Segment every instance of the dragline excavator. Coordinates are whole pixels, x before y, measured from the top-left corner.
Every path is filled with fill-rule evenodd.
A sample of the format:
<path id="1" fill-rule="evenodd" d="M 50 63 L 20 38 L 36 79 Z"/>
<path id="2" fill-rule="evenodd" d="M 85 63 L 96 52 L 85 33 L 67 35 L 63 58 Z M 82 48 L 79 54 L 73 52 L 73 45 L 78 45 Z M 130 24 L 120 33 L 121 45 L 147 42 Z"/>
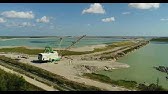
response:
<path id="1" fill-rule="evenodd" d="M 39 53 L 38 55 L 38 59 L 39 61 L 43 61 L 50 62 L 57 61 L 61 60 L 61 56 L 59 56 L 57 51 L 52 49 L 50 46 L 46 46 L 44 52 L 45 53 Z M 65 48 L 65 50 L 69 49 L 77 43 L 83 38 L 87 35 L 84 35 L 82 36 L 81 37 L 76 40 L 78 41 L 72 42 L 72 43 L 69 47 Z M 60 38 L 60 42 L 58 46 L 59 46 L 60 49 L 61 47 L 61 46 L 63 38 Z"/>

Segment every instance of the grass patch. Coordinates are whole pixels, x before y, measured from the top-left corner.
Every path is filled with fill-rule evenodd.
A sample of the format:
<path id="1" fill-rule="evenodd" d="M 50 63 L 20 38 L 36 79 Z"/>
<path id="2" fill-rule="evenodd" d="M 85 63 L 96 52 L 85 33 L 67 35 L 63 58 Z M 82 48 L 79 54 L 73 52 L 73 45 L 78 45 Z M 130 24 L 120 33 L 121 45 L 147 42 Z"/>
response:
<path id="1" fill-rule="evenodd" d="M 92 51 L 79 52 L 66 50 L 61 50 L 57 51 L 59 55 L 65 56 L 74 55 L 80 55 L 92 53 L 94 52 Z"/>
<path id="2" fill-rule="evenodd" d="M 149 85 L 142 84 L 138 84 L 136 81 L 132 81 L 120 80 L 113 80 L 111 79 L 107 76 L 99 74 L 93 73 L 87 73 L 83 74 L 84 77 L 88 77 L 88 78 L 103 82 L 110 84 L 117 85 L 118 86 L 122 86 L 129 89 L 133 89 L 143 91 L 167 91 L 167 89 L 165 89 L 161 86 L 157 86 L 157 85 L 153 83 Z"/>
<path id="3" fill-rule="evenodd" d="M 104 75 L 93 73 L 89 74 L 91 73 L 86 73 L 82 76 L 88 77 L 88 78 L 96 80 L 107 83 L 119 86 L 122 86 L 129 89 L 136 89 L 137 83 L 134 81 L 130 81 L 120 80 L 116 81 L 111 79 L 108 77 Z"/>
<path id="4" fill-rule="evenodd" d="M 121 42 L 115 42 L 106 46 L 107 47 L 101 48 L 96 48 L 95 47 L 94 52 L 104 51 L 115 48 L 116 47 L 127 46 L 135 44 L 131 41 L 123 41 Z"/>
<path id="5" fill-rule="evenodd" d="M 107 82 L 107 83 L 111 83 L 112 81 L 110 78 L 104 75 L 93 73 L 84 73 L 83 76 L 93 79 L 100 81 Z"/>
<path id="6" fill-rule="evenodd" d="M 124 41 L 120 42 L 116 42 L 112 44 L 115 45 L 117 47 L 122 46 L 126 46 L 136 44 L 134 42 L 130 41 Z"/>
<path id="7" fill-rule="evenodd" d="M 36 55 L 45 51 L 41 49 L 28 49 L 24 47 L 15 47 L 13 48 L 2 48 L 1 47 L 0 52 L 7 52 L 20 53 L 32 55 Z"/>

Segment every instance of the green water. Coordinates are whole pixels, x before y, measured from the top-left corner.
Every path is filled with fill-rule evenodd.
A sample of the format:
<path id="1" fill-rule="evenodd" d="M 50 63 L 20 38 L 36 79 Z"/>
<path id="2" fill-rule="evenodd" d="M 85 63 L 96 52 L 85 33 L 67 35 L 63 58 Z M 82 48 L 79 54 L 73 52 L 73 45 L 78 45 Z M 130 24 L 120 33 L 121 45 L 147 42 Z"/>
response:
<path id="1" fill-rule="evenodd" d="M 140 83 L 156 83 L 157 77 L 159 78 L 159 85 L 162 85 L 163 87 L 168 89 L 168 79 L 166 82 L 166 78 L 167 74 L 160 72 L 154 69 L 153 66 L 157 66 L 161 65 L 168 66 L 168 44 L 164 43 L 160 43 L 152 42 L 154 43 L 150 43 L 147 45 L 119 59 L 118 62 L 126 63 L 126 64 L 130 65 L 130 67 L 125 69 L 120 69 L 114 70 L 111 72 L 103 71 L 97 72 L 99 73 L 110 77 L 111 79 L 116 80 L 129 80 L 136 81 Z"/>

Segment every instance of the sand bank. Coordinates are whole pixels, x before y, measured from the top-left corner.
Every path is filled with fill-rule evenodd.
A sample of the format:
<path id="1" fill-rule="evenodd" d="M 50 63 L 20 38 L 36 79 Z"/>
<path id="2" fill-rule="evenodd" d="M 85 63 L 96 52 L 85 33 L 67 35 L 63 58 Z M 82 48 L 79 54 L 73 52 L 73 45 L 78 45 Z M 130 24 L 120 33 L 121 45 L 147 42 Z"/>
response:
<path id="1" fill-rule="evenodd" d="M 96 48 L 102 48 L 106 46 L 106 44 L 101 44 L 97 45 L 93 45 L 80 47 L 72 48 L 68 50 L 73 51 L 82 52 L 85 51 L 93 51 L 95 47 Z"/>

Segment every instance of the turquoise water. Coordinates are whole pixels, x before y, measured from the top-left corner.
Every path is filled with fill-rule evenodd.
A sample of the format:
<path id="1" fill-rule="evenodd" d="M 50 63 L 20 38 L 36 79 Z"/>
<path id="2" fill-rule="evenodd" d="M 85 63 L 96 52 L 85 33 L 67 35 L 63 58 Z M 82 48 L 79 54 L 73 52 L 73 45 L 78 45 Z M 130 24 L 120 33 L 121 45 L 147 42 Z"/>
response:
<path id="1" fill-rule="evenodd" d="M 16 39 L 2 40 L 1 38 L 0 42 L 0 46 L 23 46 L 38 47 L 43 47 L 47 46 L 56 47 L 60 47 L 58 46 L 60 41 L 59 42 L 59 38 L 55 37 L 57 38 L 50 37 L 52 38 L 33 38 L 27 39 L 29 38 L 25 39 L 24 38 Z M 85 38 L 81 39 L 77 44 L 76 43 L 74 47 L 79 47 L 89 45 L 105 44 L 106 44 L 110 43 L 124 40 L 125 39 L 115 38 Z M 76 41 L 79 38 L 70 38 L 66 37 L 65 39 L 64 37 L 61 45 L 62 49 L 63 48 L 67 47 L 72 44 L 72 42 Z"/>
<path id="2" fill-rule="evenodd" d="M 124 69 L 113 70 L 112 72 L 103 71 L 99 72 L 99 73 L 110 77 L 111 79 L 116 80 L 129 80 L 136 81 L 140 83 L 156 83 L 157 77 L 159 78 L 159 85 L 162 85 L 163 87 L 168 89 L 168 82 L 165 77 L 167 76 L 167 74 L 160 72 L 154 69 L 153 66 L 160 66 L 158 65 L 168 66 L 168 44 L 164 43 L 154 42 L 152 42 L 142 48 L 141 48 L 137 50 L 132 53 L 130 53 L 126 56 L 123 57 L 118 60 L 118 62 L 126 63 L 127 64 L 131 67 Z"/>

